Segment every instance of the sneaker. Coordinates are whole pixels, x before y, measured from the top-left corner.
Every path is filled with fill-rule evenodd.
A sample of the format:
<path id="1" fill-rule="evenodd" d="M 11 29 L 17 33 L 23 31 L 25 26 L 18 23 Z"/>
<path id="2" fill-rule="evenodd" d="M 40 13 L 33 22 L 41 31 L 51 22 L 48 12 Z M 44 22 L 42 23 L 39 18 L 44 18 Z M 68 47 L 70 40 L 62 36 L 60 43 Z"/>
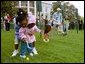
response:
<path id="1" fill-rule="evenodd" d="M 34 46 L 33 51 L 33 52 L 36 56 L 38 54 L 36 48 Z"/>
<path id="2" fill-rule="evenodd" d="M 30 53 L 30 56 L 33 56 L 33 53 Z"/>
<path id="3" fill-rule="evenodd" d="M 20 55 L 21 58 L 26 58 L 26 56 L 24 55 Z"/>
<path id="4" fill-rule="evenodd" d="M 47 43 L 48 41 L 49 43 L 49 39 L 43 39 L 43 41 Z"/>
<path id="5" fill-rule="evenodd" d="M 49 42 L 49 39 L 47 39 L 47 42 Z"/>
<path id="6" fill-rule="evenodd" d="M 18 50 L 14 50 L 13 54 L 11 55 L 14 56 L 15 56 L 19 53 Z"/>

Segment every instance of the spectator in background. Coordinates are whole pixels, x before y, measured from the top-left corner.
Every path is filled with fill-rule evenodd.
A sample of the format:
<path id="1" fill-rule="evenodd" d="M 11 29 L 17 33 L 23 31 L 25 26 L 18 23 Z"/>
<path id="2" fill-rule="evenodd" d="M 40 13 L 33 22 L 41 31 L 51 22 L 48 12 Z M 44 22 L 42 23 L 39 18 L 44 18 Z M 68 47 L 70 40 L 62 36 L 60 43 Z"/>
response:
<path id="1" fill-rule="evenodd" d="M 8 32 L 10 30 L 10 26 L 11 16 L 8 14 L 7 13 L 8 22 L 9 20 L 8 25 Z"/>
<path id="2" fill-rule="evenodd" d="M 79 30 L 82 30 L 83 26 L 83 21 L 81 19 L 79 22 Z"/>
<path id="3" fill-rule="evenodd" d="M 5 27 L 4 26 L 3 16 L 2 18 L 1 16 L 1 28 Z"/>
<path id="4" fill-rule="evenodd" d="M 68 18 L 65 18 L 64 23 L 64 32 L 66 32 L 67 34 L 69 26 L 69 22 Z"/>
<path id="5" fill-rule="evenodd" d="M 40 25 L 40 29 L 43 30 L 44 30 L 44 24 L 45 26 L 44 20 L 43 13 L 40 18 L 40 23 L 39 21 Z"/>
<path id="6" fill-rule="evenodd" d="M 10 29 L 10 21 L 11 19 L 8 13 L 4 18 L 4 25 L 5 23 L 4 27 L 6 30 L 7 31 L 11 30 Z"/>
<path id="7" fill-rule="evenodd" d="M 53 15 L 53 21 L 54 19 L 53 23 L 58 29 L 59 32 L 63 34 L 64 34 L 62 21 L 62 13 L 60 13 L 61 9 L 59 8 L 57 8 L 57 13 L 56 11 Z"/>

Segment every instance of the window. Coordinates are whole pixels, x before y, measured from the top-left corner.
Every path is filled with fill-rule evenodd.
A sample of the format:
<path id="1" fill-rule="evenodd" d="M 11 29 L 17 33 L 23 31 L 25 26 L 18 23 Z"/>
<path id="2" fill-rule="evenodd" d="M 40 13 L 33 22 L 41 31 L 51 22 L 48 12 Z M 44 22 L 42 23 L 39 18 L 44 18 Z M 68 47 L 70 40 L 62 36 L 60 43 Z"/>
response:
<path id="1" fill-rule="evenodd" d="M 27 1 L 21 1 L 21 6 L 27 6 Z"/>
<path id="2" fill-rule="evenodd" d="M 34 7 L 34 1 L 29 1 L 30 7 Z"/>
<path id="3" fill-rule="evenodd" d="M 46 9 L 45 10 L 47 14 L 48 7 L 46 7 Z"/>
<path id="4" fill-rule="evenodd" d="M 27 11 L 27 8 L 21 8 L 25 11 Z"/>
<path id="5" fill-rule="evenodd" d="M 30 8 L 30 13 L 31 11 L 34 16 L 34 8 Z"/>
<path id="6" fill-rule="evenodd" d="M 17 6 L 19 6 L 19 1 L 14 1 L 14 5 Z"/>

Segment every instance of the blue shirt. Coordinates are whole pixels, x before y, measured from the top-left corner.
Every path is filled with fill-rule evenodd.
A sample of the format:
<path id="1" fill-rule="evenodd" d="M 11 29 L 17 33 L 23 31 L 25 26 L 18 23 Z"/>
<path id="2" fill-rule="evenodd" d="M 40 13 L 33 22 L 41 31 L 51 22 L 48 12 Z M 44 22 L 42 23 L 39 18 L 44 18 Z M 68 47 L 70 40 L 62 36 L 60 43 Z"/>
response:
<path id="1" fill-rule="evenodd" d="M 18 24 L 16 24 L 16 18 L 15 16 L 13 20 L 14 22 L 14 23 L 15 35 L 19 35 L 19 33 L 20 25 Z"/>
<path id="2" fill-rule="evenodd" d="M 60 13 L 56 12 L 53 14 L 53 18 L 55 19 L 55 22 L 60 23 L 62 22 L 62 14 L 59 12 Z"/>

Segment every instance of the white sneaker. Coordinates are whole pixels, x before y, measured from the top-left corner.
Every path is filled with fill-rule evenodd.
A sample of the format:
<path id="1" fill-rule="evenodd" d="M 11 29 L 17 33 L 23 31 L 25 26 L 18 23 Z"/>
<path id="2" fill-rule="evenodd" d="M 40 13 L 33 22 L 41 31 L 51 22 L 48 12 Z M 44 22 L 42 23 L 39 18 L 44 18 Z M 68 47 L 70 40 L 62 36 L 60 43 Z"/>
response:
<path id="1" fill-rule="evenodd" d="M 26 58 L 26 56 L 24 55 L 20 55 L 21 58 Z"/>
<path id="2" fill-rule="evenodd" d="M 36 56 L 38 54 L 36 48 L 34 46 L 33 51 L 33 52 Z"/>
<path id="3" fill-rule="evenodd" d="M 43 41 L 47 43 L 48 41 L 49 43 L 49 39 L 45 40 L 47 39 L 43 39 Z"/>
<path id="4" fill-rule="evenodd" d="M 15 56 L 19 53 L 18 50 L 14 50 L 13 54 L 11 55 L 14 56 Z"/>
<path id="5" fill-rule="evenodd" d="M 47 39 L 47 42 L 49 42 L 49 39 Z"/>
<path id="6" fill-rule="evenodd" d="M 33 56 L 33 53 L 30 53 L 30 56 Z"/>

